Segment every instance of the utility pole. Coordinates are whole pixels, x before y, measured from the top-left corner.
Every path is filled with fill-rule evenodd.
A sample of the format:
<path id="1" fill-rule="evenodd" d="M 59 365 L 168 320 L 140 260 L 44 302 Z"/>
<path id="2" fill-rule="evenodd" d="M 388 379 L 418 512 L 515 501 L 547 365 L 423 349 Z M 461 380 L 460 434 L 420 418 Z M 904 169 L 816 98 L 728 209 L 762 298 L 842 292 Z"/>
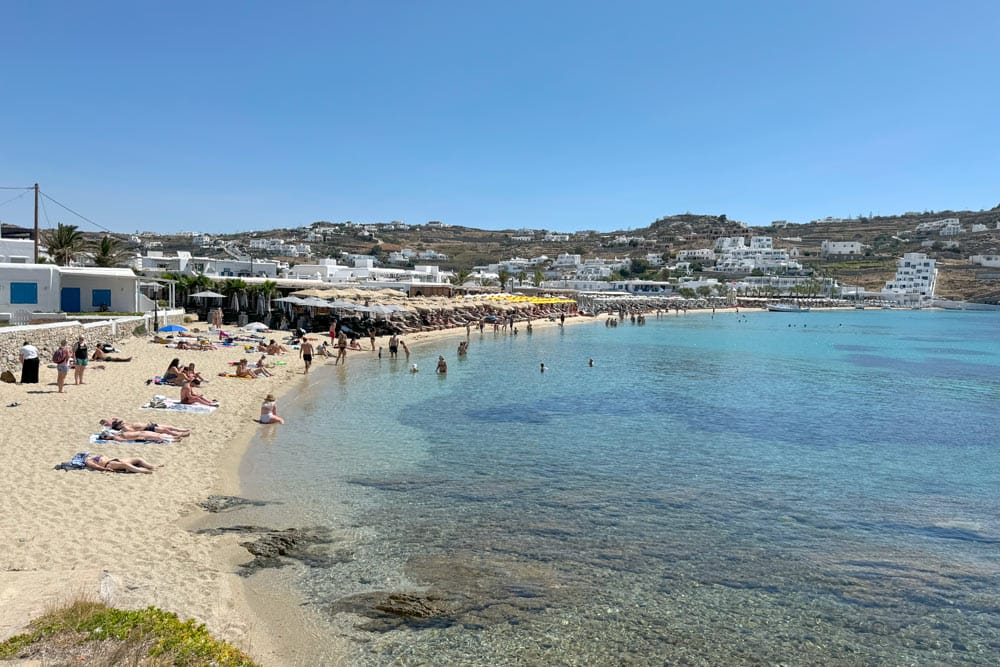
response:
<path id="1" fill-rule="evenodd" d="M 37 264 L 39 257 L 39 220 L 38 216 L 39 204 L 39 186 L 36 182 L 33 187 L 34 191 L 34 263 Z"/>

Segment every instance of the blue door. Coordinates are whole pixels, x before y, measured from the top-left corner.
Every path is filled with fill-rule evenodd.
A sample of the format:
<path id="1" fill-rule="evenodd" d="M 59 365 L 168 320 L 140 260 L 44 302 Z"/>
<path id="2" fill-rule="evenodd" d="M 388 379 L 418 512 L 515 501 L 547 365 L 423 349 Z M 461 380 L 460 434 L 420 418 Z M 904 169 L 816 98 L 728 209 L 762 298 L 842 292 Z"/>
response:
<path id="1" fill-rule="evenodd" d="M 61 289 L 61 310 L 64 312 L 80 312 L 81 308 L 81 292 L 80 288 L 71 288 L 65 287 Z"/>

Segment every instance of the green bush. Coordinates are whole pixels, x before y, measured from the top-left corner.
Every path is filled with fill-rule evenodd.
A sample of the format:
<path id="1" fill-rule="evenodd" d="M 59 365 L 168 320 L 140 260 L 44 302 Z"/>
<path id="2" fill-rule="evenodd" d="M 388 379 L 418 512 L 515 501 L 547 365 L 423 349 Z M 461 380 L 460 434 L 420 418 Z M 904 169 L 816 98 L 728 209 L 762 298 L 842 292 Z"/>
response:
<path id="1" fill-rule="evenodd" d="M 171 664 L 183 667 L 212 664 L 221 667 L 258 667 L 249 657 L 229 643 L 213 639 L 203 625 L 191 620 L 181 622 L 175 614 L 152 607 L 140 610 L 119 610 L 100 603 L 84 600 L 79 600 L 48 613 L 32 622 L 30 632 L 12 637 L 0 644 L 0 659 L 29 657 L 57 647 L 61 649 L 83 649 L 90 641 L 100 641 L 105 659 L 110 650 L 114 655 L 143 655 L 157 659 L 157 664 Z M 105 645 L 109 642 L 115 646 L 109 648 Z"/>

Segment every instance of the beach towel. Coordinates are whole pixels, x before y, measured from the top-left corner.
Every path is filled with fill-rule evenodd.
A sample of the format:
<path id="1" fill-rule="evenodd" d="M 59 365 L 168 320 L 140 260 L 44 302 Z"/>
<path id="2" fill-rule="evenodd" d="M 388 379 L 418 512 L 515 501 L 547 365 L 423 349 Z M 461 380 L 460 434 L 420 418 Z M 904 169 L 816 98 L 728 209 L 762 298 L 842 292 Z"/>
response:
<path id="1" fill-rule="evenodd" d="M 214 406 L 210 406 L 198 404 L 194 405 L 190 405 L 182 404 L 178 401 L 158 396 L 154 396 L 152 400 L 141 407 L 144 409 L 160 409 L 205 414 L 213 412 L 217 408 Z"/>
<path id="2" fill-rule="evenodd" d="M 90 456 L 90 452 L 81 452 L 74 455 L 74 456 L 71 460 L 57 464 L 54 468 L 56 470 L 80 470 L 86 468 L 86 461 Z"/>
<path id="3" fill-rule="evenodd" d="M 142 441 L 122 441 L 103 439 L 100 434 L 92 434 L 90 437 L 90 444 L 104 444 L 127 445 L 165 444 L 173 442 L 173 438 L 170 436 L 161 436 L 166 438 L 166 442 Z"/>

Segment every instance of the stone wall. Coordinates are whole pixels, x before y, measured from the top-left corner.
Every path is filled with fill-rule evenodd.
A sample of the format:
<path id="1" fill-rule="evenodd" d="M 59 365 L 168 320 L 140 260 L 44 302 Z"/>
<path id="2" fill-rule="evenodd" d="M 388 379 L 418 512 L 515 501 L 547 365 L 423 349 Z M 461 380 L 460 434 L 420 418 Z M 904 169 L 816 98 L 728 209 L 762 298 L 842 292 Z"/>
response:
<path id="1" fill-rule="evenodd" d="M 42 367 L 51 362 L 51 358 L 62 339 L 66 339 L 72 344 L 81 335 L 85 336 L 91 348 L 98 343 L 114 343 L 133 337 L 136 329 L 143 325 L 149 332 L 153 325 L 153 314 L 90 321 L 80 320 L 35 325 L 0 327 L 0 371 L 9 370 L 20 379 L 21 366 L 19 351 L 26 340 L 38 348 Z M 174 310 L 159 312 L 159 326 L 172 323 L 181 324 L 184 319 L 184 310 Z"/>

